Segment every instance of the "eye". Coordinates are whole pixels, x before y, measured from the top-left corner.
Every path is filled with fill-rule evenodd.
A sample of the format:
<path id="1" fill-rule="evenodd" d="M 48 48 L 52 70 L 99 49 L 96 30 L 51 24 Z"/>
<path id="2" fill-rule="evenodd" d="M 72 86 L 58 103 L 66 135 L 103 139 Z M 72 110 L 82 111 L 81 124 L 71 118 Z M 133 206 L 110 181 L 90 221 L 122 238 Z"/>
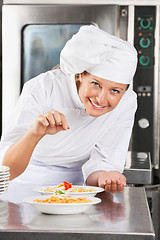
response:
<path id="1" fill-rule="evenodd" d="M 110 90 L 114 93 L 120 93 L 120 91 L 116 89 L 115 89 Z"/>
<path id="2" fill-rule="evenodd" d="M 92 81 L 92 84 L 95 86 L 100 86 L 99 83 L 98 83 L 94 81 Z"/>

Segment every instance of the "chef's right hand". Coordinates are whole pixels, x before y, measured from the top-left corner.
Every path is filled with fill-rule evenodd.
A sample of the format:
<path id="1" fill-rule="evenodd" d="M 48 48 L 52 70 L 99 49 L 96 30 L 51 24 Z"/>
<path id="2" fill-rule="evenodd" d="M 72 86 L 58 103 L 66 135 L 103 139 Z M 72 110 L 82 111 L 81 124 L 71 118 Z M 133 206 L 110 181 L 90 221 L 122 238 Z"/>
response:
<path id="1" fill-rule="evenodd" d="M 64 115 L 61 113 L 57 111 L 51 111 L 39 116 L 38 116 L 34 125 L 32 128 L 32 130 L 36 136 L 42 136 L 42 137 L 47 134 L 53 135 L 61 131 L 68 130 L 69 128 L 68 124 Z"/>

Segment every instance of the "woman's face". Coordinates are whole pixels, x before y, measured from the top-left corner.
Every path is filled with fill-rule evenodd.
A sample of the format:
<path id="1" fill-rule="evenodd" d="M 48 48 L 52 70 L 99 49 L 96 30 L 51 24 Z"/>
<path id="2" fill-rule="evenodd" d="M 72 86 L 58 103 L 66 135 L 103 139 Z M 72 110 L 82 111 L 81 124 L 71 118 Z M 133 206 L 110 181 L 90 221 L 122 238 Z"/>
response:
<path id="1" fill-rule="evenodd" d="M 127 84 L 123 84 L 114 82 L 97 77 L 88 73 L 86 74 L 82 73 L 80 76 L 80 85 L 78 91 L 80 99 L 82 102 L 86 110 L 89 115 L 94 117 L 98 117 L 112 110 L 116 107 L 126 90 L 127 86 Z"/>

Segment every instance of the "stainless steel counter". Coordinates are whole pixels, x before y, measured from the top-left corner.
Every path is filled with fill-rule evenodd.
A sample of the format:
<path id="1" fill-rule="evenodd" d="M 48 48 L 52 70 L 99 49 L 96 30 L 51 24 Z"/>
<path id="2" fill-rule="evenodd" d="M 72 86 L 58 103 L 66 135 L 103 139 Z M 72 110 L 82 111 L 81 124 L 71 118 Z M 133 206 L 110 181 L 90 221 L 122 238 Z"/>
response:
<path id="1" fill-rule="evenodd" d="M 89 210 L 82 214 L 70 215 L 53 215 L 41 214 L 30 205 L 23 202 L 23 198 L 27 196 L 35 195 L 35 193 L 31 191 L 31 187 L 27 186 L 20 189 L 12 189 L 10 186 L 8 193 L 4 193 L 0 195 L 0 239 L 6 240 L 33 239 L 43 240 L 56 239 L 60 240 L 63 239 L 68 240 L 77 239 L 81 240 L 85 239 L 89 240 L 90 239 L 94 240 L 97 239 L 117 240 L 127 240 L 151 240 L 155 239 L 154 231 L 144 188 L 126 187 L 122 193 L 117 193 L 113 195 L 107 193 L 103 193 L 96 195 L 102 199 L 102 202 L 90 208 Z"/>

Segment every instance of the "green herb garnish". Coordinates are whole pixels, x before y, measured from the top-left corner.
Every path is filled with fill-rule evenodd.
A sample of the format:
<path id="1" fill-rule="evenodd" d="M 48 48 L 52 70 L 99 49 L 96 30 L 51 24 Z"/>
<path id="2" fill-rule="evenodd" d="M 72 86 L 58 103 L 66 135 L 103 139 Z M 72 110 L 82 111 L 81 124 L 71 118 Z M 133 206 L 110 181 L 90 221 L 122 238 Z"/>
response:
<path id="1" fill-rule="evenodd" d="M 61 194 L 65 194 L 63 191 L 59 190 L 57 191 L 56 189 L 55 193 Z"/>

